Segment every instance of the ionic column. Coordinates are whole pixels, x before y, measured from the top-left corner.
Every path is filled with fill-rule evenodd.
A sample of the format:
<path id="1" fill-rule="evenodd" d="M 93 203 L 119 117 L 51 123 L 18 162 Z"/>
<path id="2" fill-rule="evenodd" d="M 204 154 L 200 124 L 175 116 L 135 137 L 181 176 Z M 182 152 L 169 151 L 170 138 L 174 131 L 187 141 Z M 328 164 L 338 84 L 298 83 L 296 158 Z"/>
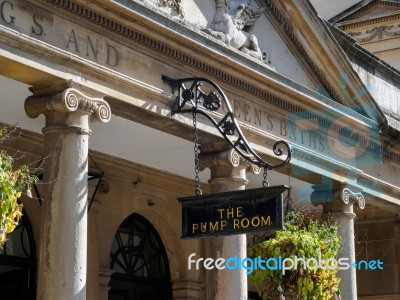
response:
<path id="1" fill-rule="evenodd" d="M 255 172 L 259 172 L 258 168 L 254 166 L 249 166 L 239 155 L 235 150 L 230 150 L 226 151 L 200 155 L 200 169 L 202 170 L 208 167 L 211 171 L 211 177 L 209 182 L 211 189 L 211 193 L 215 193 L 238 190 L 243 190 L 248 182 L 246 178 L 246 170 L 249 169 Z M 243 300 L 247 300 L 247 276 L 245 270 L 207 270 L 206 275 L 206 300 L 224 300 L 228 299 Z M 238 256 L 243 259 L 247 256 L 246 237 L 245 233 L 244 234 L 220 237 L 213 237 L 207 238 L 206 245 L 208 252 L 206 257 L 219 258 L 226 258 Z"/>
<path id="2" fill-rule="evenodd" d="M 354 221 L 355 215 L 353 211 L 354 204 L 358 204 L 361 209 L 365 208 L 365 199 L 361 193 L 352 191 L 348 188 L 343 188 L 338 191 L 332 191 L 332 189 L 322 189 L 319 187 L 313 187 L 316 191 L 312 193 L 312 203 L 320 202 L 323 206 L 323 213 L 325 218 L 331 218 L 332 222 L 337 224 L 338 228 L 338 233 L 341 240 L 341 248 L 339 252 L 338 258 L 348 258 L 349 268 L 344 270 L 339 270 L 337 275 L 340 279 L 339 289 L 340 289 L 342 299 L 357 300 L 356 268 L 351 265 L 355 262 L 355 244 Z"/>
<path id="3" fill-rule="evenodd" d="M 111 114 L 110 106 L 102 99 L 102 96 L 86 88 L 81 89 L 70 81 L 59 84 L 48 87 L 32 88 L 33 96 L 27 98 L 25 102 L 25 110 L 28 117 L 35 118 L 42 114 L 46 116 L 46 125 L 43 129 L 45 144 L 45 153 L 46 167 L 44 173 L 44 200 L 42 205 L 38 273 L 37 299 L 44 300 L 62 299 L 67 300 L 82 300 L 86 298 L 87 246 L 87 183 L 88 161 L 88 138 L 90 134 L 89 121 L 109 122 Z"/>

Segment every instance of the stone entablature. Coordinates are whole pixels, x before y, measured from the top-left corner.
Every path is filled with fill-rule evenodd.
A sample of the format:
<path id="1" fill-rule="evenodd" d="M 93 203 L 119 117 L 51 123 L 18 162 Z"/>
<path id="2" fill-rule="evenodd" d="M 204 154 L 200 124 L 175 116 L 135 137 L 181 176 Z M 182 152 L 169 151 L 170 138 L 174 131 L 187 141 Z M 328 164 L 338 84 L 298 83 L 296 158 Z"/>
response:
<path id="1" fill-rule="evenodd" d="M 73 53 L 75 57 L 90 60 L 129 77 L 134 77 L 139 73 L 143 73 L 137 62 L 136 66 L 139 71 L 135 74 L 133 68 L 123 68 L 134 58 L 141 54 L 133 51 L 123 43 L 117 43 L 112 40 L 100 36 L 94 31 L 87 29 L 51 14 L 36 14 L 34 9 L 19 11 L 16 5 L 8 7 L 15 13 L 11 16 L 16 25 L 18 20 L 23 26 L 18 26 L 22 33 L 29 34 L 37 38 L 43 38 L 45 42 L 52 44 L 65 52 L 60 54 Z M 119 27 L 117 23 L 110 22 L 109 26 L 114 27 L 116 32 L 129 37 L 140 44 L 148 47 L 174 59 L 179 63 L 183 63 L 195 69 L 201 69 L 227 86 L 234 86 L 239 90 L 228 96 L 234 104 L 235 111 L 240 119 L 260 129 L 265 130 L 279 127 L 273 124 L 271 118 L 261 106 L 256 106 L 252 103 L 267 103 L 274 106 L 274 109 L 282 110 L 280 119 L 285 119 L 286 112 L 295 113 L 303 111 L 306 98 L 296 101 L 290 101 L 274 95 L 269 90 L 256 85 L 254 81 L 245 81 L 235 76 L 223 72 L 218 68 L 202 62 L 179 51 L 162 42 L 153 40 L 146 36 L 126 27 Z M 323 119 L 325 111 L 325 105 L 329 105 L 329 101 L 315 93 L 311 95 L 325 104 L 319 108 L 314 106 L 313 111 Z M 282 89 L 289 86 L 301 93 L 313 93 L 281 78 Z M 98 25 L 107 26 L 105 20 L 96 17 Z M 238 95 L 238 91 L 250 94 L 248 100 Z M 278 135 L 285 136 L 286 125 L 282 125 Z M 73 11 L 78 10 L 78 6 L 71 5 L 68 10 Z M 351 110 L 343 109 L 346 113 L 352 115 Z M 54 27 L 61 28 L 57 32 L 53 32 Z M 89 10 L 82 13 L 90 15 Z M 337 114 L 338 119 L 343 114 Z M 277 116 L 277 111 L 273 112 Z M 330 123 L 328 119 L 325 123 Z M 371 123 L 372 128 L 375 125 Z M 265 77 L 261 79 L 269 79 Z"/>
<path id="2" fill-rule="evenodd" d="M 365 5 L 361 2 L 354 6 L 352 10 L 350 9 L 330 19 L 329 21 L 336 24 L 343 29 L 347 29 L 357 27 L 374 24 L 381 22 L 385 22 L 393 20 L 398 20 L 400 12 L 400 4 L 392 1 L 371 1 Z"/>
<path id="3" fill-rule="evenodd" d="M 336 173 L 338 161 L 330 159 L 327 150 L 334 144 L 343 142 L 343 135 L 339 136 L 341 129 L 348 127 L 355 128 L 360 132 L 378 132 L 378 124 L 322 96 L 287 79 L 254 60 L 244 60 L 242 54 L 233 51 L 228 58 L 217 43 L 213 49 L 218 51 L 210 62 L 210 50 L 204 33 L 185 32 L 195 39 L 189 41 L 177 33 L 156 24 L 140 15 L 141 11 L 128 11 L 122 7 L 115 7 L 109 2 L 119 19 L 111 19 L 97 11 L 106 4 L 90 4 L 90 8 L 69 0 L 57 1 L 38 1 L 33 4 L 25 0 L 22 10 L 21 1 L 13 0 L 13 7 L 4 1 L 4 18 L 9 21 L 14 17 L 12 24 L 2 23 L 0 39 L 15 50 L 14 56 L 5 54 L 8 59 L 15 59 L 15 55 L 33 54 L 38 57 L 35 66 L 46 65 L 45 71 L 69 80 L 73 75 L 83 84 L 104 93 L 115 114 L 152 126 L 187 139 L 191 139 L 191 130 L 186 130 L 191 124 L 191 120 L 183 116 L 170 116 L 175 97 L 167 85 L 162 84 L 160 75 L 167 71 L 166 75 L 188 73 L 201 73 L 221 83 L 222 88 L 231 91 L 229 95 L 239 119 L 244 126 L 244 132 L 252 137 L 248 140 L 255 145 L 255 149 L 264 155 L 271 155 L 271 145 L 282 138 L 296 145 L 297 160 L 292 163 L 336 180 L 343 180 L 343 174 Z M 350 180 L 365 178 L 363 185 L 375 180 L 350 163 L 343 163 L 344 173 L 359 174 Z M 314 112 L 318 120 L 308 129 L 297 122 L 302 111 Z M 207 139 L 215 140 L 219 138 L 214 130 L 205 123 L 198 126 L 206 135 Z M 372 152 L 380 156 L 373 144 L 379 144 L 379 135 L 371 134 L 367 147 L 371 144 Z M 56 71 L 47 66 L 49 61 L 58 66 Z M 161 19 L 172 26 L 178 26 L 175 21 Z M 300 172 L 295 175 L 302 178 L 310 176 Z M 366 149 L 363 140 L 358 146 L 361 150 Z M 279 9 L 274 6 L 274 14 L 279 15 Z M 198 51 L 195 56 L 192 51 L 195 45 Z M 170 34 L 168 43 L 165 38 L 166 33 Z M 306 119 L 312 120 L 312 116 L 307 114 Z M 168 65 L 163 64 L 161 60 L 168 61 Z M 331 137 L 331 146 L 326 138 Z M 129 15 L 131 23 L 126 23 Z M 363 103 L 363 94 L 359 100 Z M 290 25 L 282 23 L 285 28 Z M 326 119 L 327 112 L 331 118 Z"/>
<path id="4" fill-rule="evenodd" d="M 274 26 L 280 27 L 286 38 L 291 44 L 293 51 L 298 52 L 298 58 L 307 70 L 308 75 L 312 77 L 314 82 L 328 94 L 336 101 L 340 102 L 345 99 L 350 99 L 354 96 L 343 97 L 343 90 L 338 90 L 328 77 L 325 70 L 325 66 L 318 65 L 297 36 L 296 30 L 290 22 L 290 16 L 284 16 L 281 12 L 282 8 L 278 4 L 267 0 L 265 12 L 273 19 Z M 168 45 L 163 44 L 159 46 L 159 42 L 153 40 L 147 35 L 143 36 L 120 23 L 114 19 L 109 19 L 98 13 L 94 9 L 93 11 L 71 0 L 65 0 L 61 1 L 48 1 L 59 7 L 65 8 L 84 19 L 111 31 L 131 40 L 135 40 L 146 47 L 151 51 L 163 49 L 169 49 Z M 188 16 L 183 20 L 172 18 L 166 22 L 162 22 L 162 26 L 169 27 L 176 27 L 180 32 L 183 24 L 183 31 L 189 36 L 199 32 L 200 35 L 199 29 L 204 29 L 212 20 L 215 8 L 210 9 L 209 4 L 203 3 L 193 3 L 194 1 L 190 2 L 190 7 L 196 6 L 200 6 L 203 11 L 193 10 L 190 19 Z M 150 16 L 155 12 L 147 10 L 155 5 L 152 1 L 138 1 L 133 0 L 126 5 L 129 13 L 134 13 L 138 12 Z M 103 60 L 107 60 L 107 64 L 115 64 L 117 53 L 114 53 L 115 48 L 111 47 Z M 203 34 L 200 43 L 210 44 L 209 35 Z M 135 20 L 134 24 L 142 27 L 135 28 L 140 32 L 145 32 L 141 29 L 149 27 Z M 157 22 L 166 17 L 165 12 L 161 17 L 159 8 L 155 13 L 156 18 L 158 18 Z M 269 60 L 267 51 L 260 46 L 264 60 Z M 202 15 L 202 21 L 197 22 L 196 20 L 195 25 L 190 24 L 199 17 L 197 14 L 201 15 L 205 11 L 208 15 Z M 269 37 L 257 35 L 259 41 L 267 41 Z M 190 62 L 191 66 L 196 67 L 203 64 L 201 62 L 194 64 Z M 185 58 L 185 54 L 177 52 L 180 53 L 175 55 L 174 60 L 178 55 Z M 237 53 L 235 51 L 227 55 L 234 57 Z M 155 1 L 162 7 L 167 5 L 160 2 Z M 189 3 L 181 3 L 182 7 L 188 6 Z M 183 63 L 188 64 L 187 59 Z M 198 68 L 204 71 L 204 67 Z M 72 36 L 72 43 L 75 38 Z M 175 52 L 175 49 L 168 52 Z M 192 35 L 193 40 L 197 40 Z M 231 0 L 230 2 L 239 2 Z M 219 68 L 220 71 L 225 68 Z M 153 4 L 149 6 L 149 2 Z M 89 46 L 93 49 L 93 45 Z M 235 49 L 230 48 L 231 51 Z"/>
<path id="5" fill-rule="evenodd" d="M 400 36 L 400 21 L 399 23 L 390 25 L 383 25 L 377 26 L 367 29 L 363 29 L 359 31 L 349 31 L 348 34 L 355 39 L 360 43 L 364 43 L 369 42 L 373 40 L 381 40 L 385 39 L 394 38 Z"/>
<path id="6" fill-rule="evenodd" d="M 75 22 L 71 22 L 58 15 L 42 10 L 39 14 L 37 9 L 25 1 L 23 5 L 15 0 L 16 5 L 11 5 L 9 1 L 3 1 L 3 15 L 2 19 L 6 26 L 39 40 L 53 45 L 74 55 L 68 58 L 73 60 L 75 55 L 86 60 L 91 61 L 128 76 L 132 77 L 127 68 L 139 53 L 132 51 L 125 46 L 134 44 L 136 49 L 159 59 L 160 55 L 180 66 L 183 64 L 189 67 L 209 74 L 220 82 L 224 82 L 230 85 L 236 86 L 258 97 L 266 98 L 254 84 L 254 74 L 246 74 L 243 68 L 226 62 L 226 53 L 222 57 L 213 55 L 213 64 L 208 63 L 211 57 L 205 57 L 198 52 L 199 56 L 192 56 L 166 42 L 161 37 L 158 41 L 149 35 L 149 26 L 155 24 L 146 24 L 140 18 L 128 27 L 123 23 L 107 17 L 91 9 L 71 0 L 55 1 L 46 2 L 67 11 Z M 353 99 L 358 92 L 347 96 L 351 89 L 351 85 L 339 91 L 330 86 L 323 73 L 303 48 L 291 26 L 281 13 L 279 8 L 273 2 L 267 1 L 268 9 L 279 25 L 293 42 L 296 48 L 322 83 L 322 87 L 326 90 L 338 101 Z M 254 65 L 252 61 L 246 61 L 246 67 L 262 71 L 266 76 L 259 83 L 263 85 L 270 78 L 277 77 L 278 81 L 294 86 L 296 85 L 266 68 L 262 70 L 258 64 Z M 203 35 L 196 47 L 209 44 Z M 96 25 L 89 31 L 76 24 Z M 110 35 L 99 34 L 99 29 L 106 29 Z M 133 7 L 128 13 L 135 13 L 137 18 L 141 12 L 132 11 Z M 236 61 L 235 53 L 230 53 L 231 58 Z M 230 74 L 222 71 L 227 68 L 231 69 Z M 43 5 L 42 1 L 34 3 L 39 5 Z M 75 18 L 83 19 L 84 23 L 80 22 Z M 48 4 L 42 7 L 48 9 Z M 193 45 L 186 45 L 192 49 Z M 358 105 L 350 102 L 349 105 Z M 237 72 L 233 77 L 232 72 Z M 171 23 L 166 27 L 172 27 Z M 336 96 L 340 93 L 342 97 Z M 204 51 L 208 51 L 205 46 Z M 180 26 L 176 24 L 172 26 Z"/>
<path id="7" fill-rule="evenodd" d="M 400 34 L 400 3 L 392 1 L 371 1 L 368 3 L 361 2 L 348 10 L 338 15 L 330 20 L 335 25 L 357 41 L 361 45 L 368 50 L 384 60 L 394 67 L 399 69 L 400 65 L 397 58 L 400 52 L 397 41 Z"/>

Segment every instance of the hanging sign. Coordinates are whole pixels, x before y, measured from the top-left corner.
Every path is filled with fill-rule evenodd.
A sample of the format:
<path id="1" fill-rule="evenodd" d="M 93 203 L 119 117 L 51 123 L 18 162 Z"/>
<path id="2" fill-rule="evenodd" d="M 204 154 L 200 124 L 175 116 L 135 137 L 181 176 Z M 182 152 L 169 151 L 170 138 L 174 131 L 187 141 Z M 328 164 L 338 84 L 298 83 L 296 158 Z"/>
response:
<path id="1" fill-rule="evenodd" d="M 209 236 L 232 235 L 260 231 L 265 231 L 272 232 L 283 228 L 283 192 L 287 190 L 287 186 L 277 186 L 229 192 L 207 195 L 177 198 L 182 206 L 182 238 L 196 238 Z"/>

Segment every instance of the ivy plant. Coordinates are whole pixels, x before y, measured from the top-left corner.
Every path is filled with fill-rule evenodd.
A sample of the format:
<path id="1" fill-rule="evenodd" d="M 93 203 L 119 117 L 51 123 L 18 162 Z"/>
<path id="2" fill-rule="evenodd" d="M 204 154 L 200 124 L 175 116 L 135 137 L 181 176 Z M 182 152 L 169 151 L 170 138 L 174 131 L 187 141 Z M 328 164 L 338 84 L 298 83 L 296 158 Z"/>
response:
<path id="1" fill-rule="evenodd" d="M 22 205 L 17 202 L 22 193 L 30 189 L 33 183 L 37 180 L 36 176 L 30 174 L 28 166 L 24 165 L 14 168 L 14 158 L 1 149 L 0 154 L 0 248 L 6 240 L 8 234 L 12 232 L 18 224 L 22 214 Z M 7 128 L 3 127 L 0 127 L 0 141 L 3 141 L 7 132 Z"/>
<path id="2" fill-rule="evenodd" d="M 340 299 L 340 293 L 338 288 L 339 280 L 336 276 L 337 271 L 337 267 L 332 259 L 336 257 L 340 248 L 340 241 L 337 231 L 337 226 L 330 224 L 330 222 L 320 222 L 316 220 L 311 220 L 305 223 L 305 218 L 303 212 L 290 212 L 285 218 L 285 230 L 277 231 L 274 237 L 268 238 L 255 238 L 253 244 L 249 245 L 248 250 L 248 256 L 254 258 L 260 257 L 265 260 L 272 258 L 290 259 L 303 258 L 306 262 L 310 259 L 316 259 L 318 262 L 324 260 L 325 262 L 329 259 L 327 267 L 323 268 L 317 267 L 308 268 L 300 261 L 295 269 L 285 270 L 285 275 L 280 269 L 259 268 L 255 269 L 249 276 L 249 281 L 259 290 L 263 300 L 270 299 L 279 299 L 283 296 L 293 299 L 307 299 L 330 300 L 334 294 L 336 299 Z M 311 262 L 311 266 L 316 265 Z"/>

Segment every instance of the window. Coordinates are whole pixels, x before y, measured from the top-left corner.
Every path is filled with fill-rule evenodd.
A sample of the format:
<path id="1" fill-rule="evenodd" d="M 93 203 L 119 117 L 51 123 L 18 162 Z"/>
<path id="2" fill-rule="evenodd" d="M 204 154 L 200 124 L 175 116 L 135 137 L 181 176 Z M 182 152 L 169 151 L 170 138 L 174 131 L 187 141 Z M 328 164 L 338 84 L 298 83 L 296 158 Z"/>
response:
<path id="1" fill-rule="evenodd" d="M 152 300 L 171 299 L 171 287 L 168 262 L 167 256 L 162 242 L 155 228 L 143 217 L 135 213 L 123 221 L 116 233 L 113 242 L 110 253 L 110 268 L 114 270 L 110 284 L 111 288 L 109 295 L 109 299 L 117 299 L 132 300 L 141 299 Z"/>

